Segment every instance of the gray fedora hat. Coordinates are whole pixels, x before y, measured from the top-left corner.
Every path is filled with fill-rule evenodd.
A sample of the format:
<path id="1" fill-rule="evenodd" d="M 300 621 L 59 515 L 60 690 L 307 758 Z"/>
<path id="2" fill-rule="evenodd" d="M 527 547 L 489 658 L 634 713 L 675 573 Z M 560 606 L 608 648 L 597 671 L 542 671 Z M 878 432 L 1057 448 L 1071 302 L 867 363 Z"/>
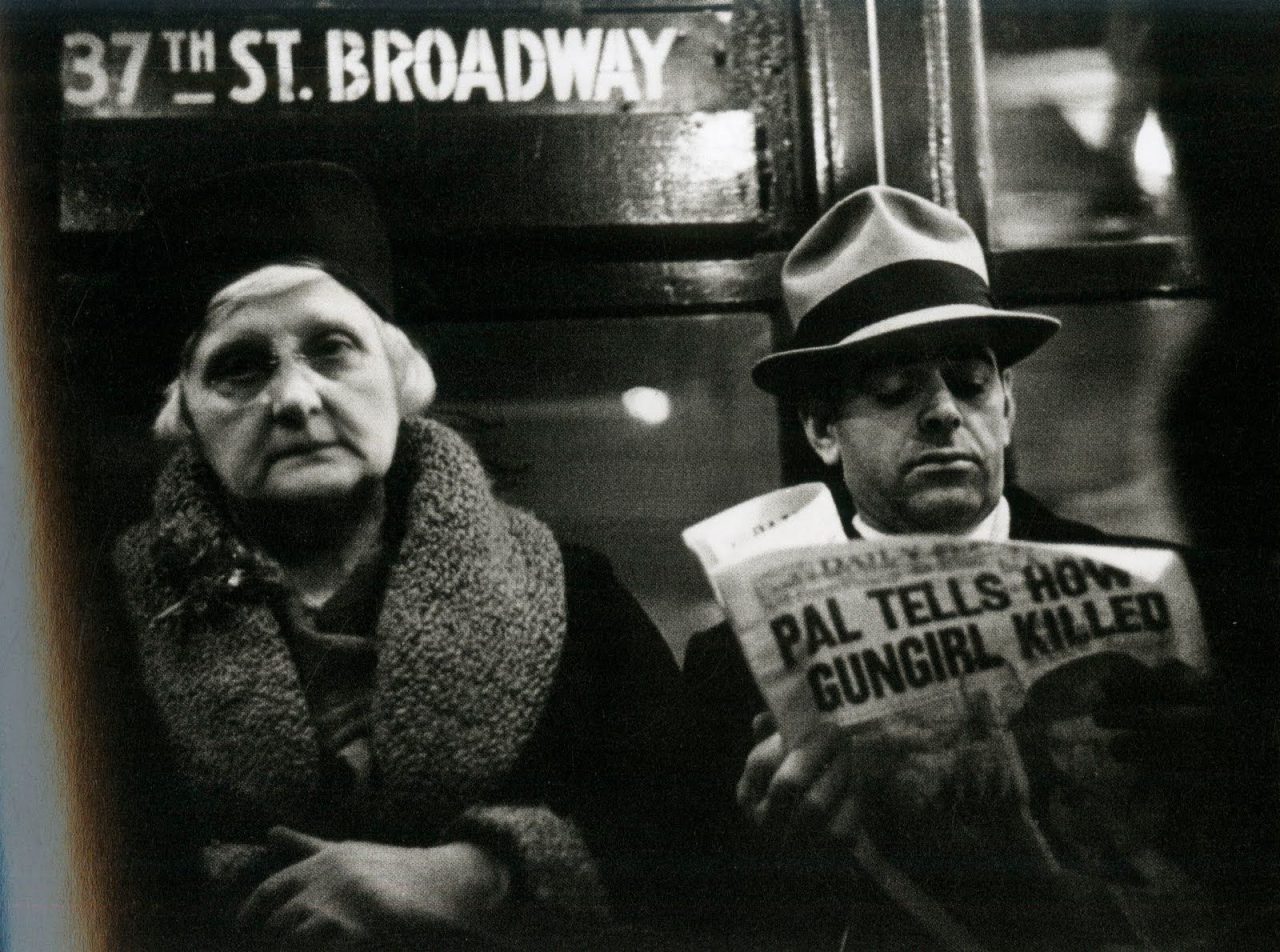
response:
<path id="1" fill-rule="evenodd" d="M 790 344 L 757 362 L 751 374 L 758 387 L 775 394 L 795 394 L 822 386 L 850 366 L 890 350 L 908 338 L 979 334 L 1006 368 L 1034 351 L 1060 328 L 1059 320 L 1045 315 L 998 309 L 992 302 L 983 251 L 971 228 L 957 215 L 911 193 L 887 186 L 871 186 L 853 193 L 833 206 L 801 239 L 784 262 L 781 281 L 785 306 L 794 326 Z"/>

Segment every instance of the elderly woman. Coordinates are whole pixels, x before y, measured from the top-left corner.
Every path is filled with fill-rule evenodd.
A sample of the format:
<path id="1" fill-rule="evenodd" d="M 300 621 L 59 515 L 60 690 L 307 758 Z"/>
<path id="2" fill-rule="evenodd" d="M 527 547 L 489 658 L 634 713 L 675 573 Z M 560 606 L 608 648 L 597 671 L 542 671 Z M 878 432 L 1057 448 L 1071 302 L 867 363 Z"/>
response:
<path id="1" fill-rule="evenodd" d="M 185 793 L 184 825 L 198 849 L 198 872 L 228 937 L 269 948 L 382 947 L 458 934 L 515 936 L 579 931 L 599 922 L 610 905 L 627 910 L 660 902 L 658 881 L 680 841 L 675 788 L 678 673 L 665 643 L 598 557 L 561 547 L 541 522 L 494 499 L 477 457 L 454 432 L 421 416 L 436 390 L 430 365 L 394 324 L 387 240 L 368 190 L 350 171 L 317 162 L 256 167 L 200 184 L 157 207 L 151 230 L 160 299 L 191 328 L 154 430 L 180 445 L 157 482 L 151 516 L 119 540 L 116 561 L 141 675 L 169 750 L 169 779 Z"/>

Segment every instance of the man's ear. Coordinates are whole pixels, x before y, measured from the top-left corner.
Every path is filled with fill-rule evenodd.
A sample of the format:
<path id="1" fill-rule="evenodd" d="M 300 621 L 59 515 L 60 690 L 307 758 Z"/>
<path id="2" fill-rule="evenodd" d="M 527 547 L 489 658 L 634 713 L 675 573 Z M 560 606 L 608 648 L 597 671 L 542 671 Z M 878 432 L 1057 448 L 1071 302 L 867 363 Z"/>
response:
<path id="1" fill-rule="evenodd" d="M 1008 446 L 1011 442 L 1013 427 L 1016 415 L 1016 405 L 1012 383 L 1012 369 L 1006 369 L 1001 372 L 1004 398 L 1004 416 L 1006 425 L 1004 445 Z"/>
<path id="2" fill-rule="evenodd" d="M 800 420 L 809 444 L 825 465 L 834 467 L 840 460 L 840 446 L 833 429 L 834 415 L 824 408 L 815 408 L 800 411 Z"/>

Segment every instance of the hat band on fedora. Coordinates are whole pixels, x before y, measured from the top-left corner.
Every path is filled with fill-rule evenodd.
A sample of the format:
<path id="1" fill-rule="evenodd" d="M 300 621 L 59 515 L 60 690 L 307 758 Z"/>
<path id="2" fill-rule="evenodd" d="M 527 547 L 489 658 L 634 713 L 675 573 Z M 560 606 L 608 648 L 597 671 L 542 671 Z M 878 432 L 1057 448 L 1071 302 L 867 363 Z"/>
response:
<path id="1" fill-rule="evenodd" d="M 876 269 L 846 284 L 821 301 L 801 317 L 789 349 L 821 347 L 837 343 L 876 323 L 899 315 L 945 305 L 971 305 L 986 309 L 994 307 L 988 286 L 981 276 L 967 267 L 940 260 L 916 259 L 896 263 Z"/>

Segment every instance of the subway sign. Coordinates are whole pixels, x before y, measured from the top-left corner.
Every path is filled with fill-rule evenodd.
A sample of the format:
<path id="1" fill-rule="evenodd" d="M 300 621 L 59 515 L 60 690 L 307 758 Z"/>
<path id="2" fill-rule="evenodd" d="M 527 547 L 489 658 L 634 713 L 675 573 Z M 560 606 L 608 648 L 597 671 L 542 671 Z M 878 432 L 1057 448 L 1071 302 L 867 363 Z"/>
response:
<path id="1" fill-rule="evenodd" d="M 742 31 L 731 8 L 639 9 L 580 13 L 319 10 L 67 16 L 58 31 L 61 105 L 59 174 L 60 226 L 67 233 L 104 233 L 132 228 L 150 196 L 194 174 L 211 174 L 248 163 L 306 157 L 338 162 L 360 171 L 386 199 L 394 228 L 433 248 L 476 233 L 597 229 L 668 234 L 674 228 L 759 230 L 778 206 L 760 169 L 772 170 L 767 140 L 759 128 Z"/>
<path id="2" fill-rule="evenodd" d="M 277 17 L 222 26 L 112 23 L 109 27 L 67 29 L 62 35 L 61 74 L 64 115 L 68 118 L 113 119 L 193 116 L 253 109 L 300 110 L 431 108 L 562 112 L 706 110 L 722 106 L 730 13 L 589 15 L 569 23 L 442 20 L 426 23 L 372 21 L 287 23 Z"/>

